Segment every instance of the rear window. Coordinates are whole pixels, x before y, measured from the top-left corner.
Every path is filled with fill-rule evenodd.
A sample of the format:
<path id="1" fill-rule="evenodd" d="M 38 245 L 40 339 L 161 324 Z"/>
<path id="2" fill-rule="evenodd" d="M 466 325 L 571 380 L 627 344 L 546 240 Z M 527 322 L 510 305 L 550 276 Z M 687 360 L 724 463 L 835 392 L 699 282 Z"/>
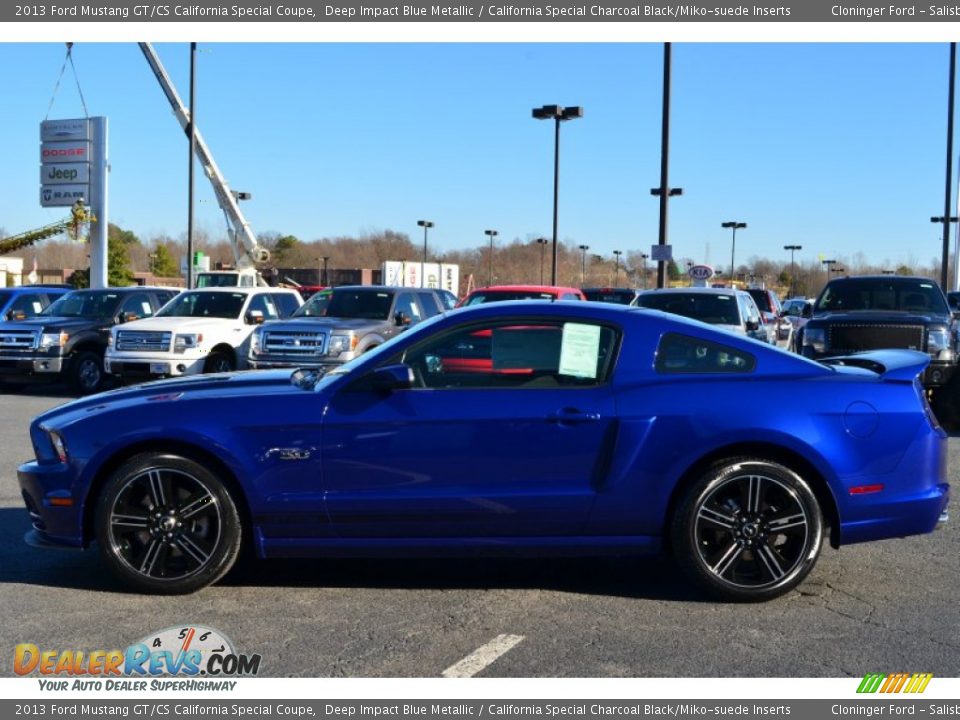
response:
<path id="1" fill-rule="evenodd" d="M 770 313 L 775 312 L 775 308 L 773 307 L 769 291 L 758 289 L 747 289 L 747 291 L 754 300 L 761 311 Z"/>
<path id="2" fill-rule="evenodd" d="M 631 304 L 635 296 L 635 292 L 628 290 L 606 289 L 602 290 L 583 290 L 584 295 L 588 301 L 603 302 L 627 305 Z"/>
<path id="3" fill-rule="evenodd" d="M 754 356 L 744 351 L 715 342 L 678 334 L 670 333 L 662 338 L 656 355 L 655 366 L 657 372 L 668 374 L 694 374 L 705 373 L 712 374 L 749 373 L 755 368 L 756 360 Z"/>
<path id="4" fill-rule="evenodd" d="M 735 294 L 691 293 L 670 293 L 653 293 L 640 296 L 637 301 L 638 306 L 662 311 L 686 317 L 710 324 L 727 325 L 741 325 L 737 302 Z"/>
<path id="5" fill-rule="evenodd" d="M 490 302 L 531 299 L 553 300 L 557 298 L 552 292 L 528 291 L 517 290 L 515 291 L 481 291 L 471 294 L 465 303 L 466 307 L 478 304 Z"/>

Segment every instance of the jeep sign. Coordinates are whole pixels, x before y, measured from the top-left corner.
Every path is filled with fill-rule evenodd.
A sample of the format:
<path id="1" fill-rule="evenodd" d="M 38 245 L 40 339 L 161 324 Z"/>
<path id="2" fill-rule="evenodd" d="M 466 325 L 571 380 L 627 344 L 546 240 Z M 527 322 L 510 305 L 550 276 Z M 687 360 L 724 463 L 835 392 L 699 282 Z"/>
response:
<path id="1" fill-rule="evenodd" d="M 71 163 L 67 164 L 47 164 L 41 165 L 40 172 L 40 182 L 43 184 L 87 183 L 89 180 L 89 167 L 88 163 Z"/>

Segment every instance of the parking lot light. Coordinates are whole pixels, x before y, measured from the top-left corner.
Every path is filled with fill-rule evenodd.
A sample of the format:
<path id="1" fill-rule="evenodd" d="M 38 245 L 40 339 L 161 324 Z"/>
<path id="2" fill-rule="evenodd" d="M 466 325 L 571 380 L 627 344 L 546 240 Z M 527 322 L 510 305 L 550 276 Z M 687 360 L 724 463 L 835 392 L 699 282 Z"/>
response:
<path id="1" fill-rule="evenodd" d="M 580 286 L 583 287 L 585 278 L 585 262 L 586 252 L 590 247 L 587 245 L 583 244 L 578 246 L 578 249 L 580 249 L 582 254 L 581 271 Z"/>
<path id="2" fill-rule="evenodd" d="M 731 261 L 730 272 L 731 284 L 733 280 L 735 271 L 735 241 L 737 229 L 745 229 L 748 223 L 735 221 L 721 222 L 721 228 L 732 229 Z"/>
<path id="3" fill-rule="evenodd" d="M 615 267 L 614 288 L 618 287 L 619 281 L 619 270 L 620 256 L 622 255 L 622 251 L 618 250 L 614 250 L 613 254 L 615 258 Z"/>
<path id="4" fill-rule="evenodd" d="M 498 235 L 498 231 L 494 230 L 488 229 L 483 232 L 489 237 L 489 261 L 488 282 L 488 286 L 493 285 L 493 262 L 494 242 L 494 238 Z"/>
<path id="5" fill-rule="evenodd" d="M 544 252 L 545 248 L 549 241 L 545 238 L 537 238 L 536 242 L 540 247 L 540 285 L 542 286 L 544 282 L 543 273 L 544 275 Z"/>
<path id="6" fill-rule="evenodd" d="M 552 259 L 551 285 L 557 285 L 558 246 L 558 202 L 559 180 L 559 149 L 560 127 L 561 122 L 583 117 L 583 108 L 579 106 L 565 107 L 557 105 L 546 105 L 532 110 L 532 118 L 542 120 L 553 119 L 555 124 L 554 173 L 553 214 Z"/>
<path id="7" fill-rule="evenodd" d="M 421 281 L 420 286 L 425 288 L 425 267 L 427 260 L 427 243 L 428 229 L 434 226 L 433 221 L 423 220 L 418 220 L 417 225 L 424 228 L 423 258 L 421 272 Z"/>

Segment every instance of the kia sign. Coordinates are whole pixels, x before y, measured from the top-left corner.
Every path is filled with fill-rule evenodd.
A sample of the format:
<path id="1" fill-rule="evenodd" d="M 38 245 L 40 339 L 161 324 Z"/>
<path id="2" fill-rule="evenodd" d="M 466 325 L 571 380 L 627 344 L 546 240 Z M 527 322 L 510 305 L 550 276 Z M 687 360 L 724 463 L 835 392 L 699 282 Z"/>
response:
<path id="1" fill-rule="evenodd" d="M 41 122 L 40 131 L 40 138 L 42 142 L 57 141 L 74 141 L 90 139 L 90 124 L 88 118 L 77 118 L 79 119 L 47 120 Z"/>
<path id="2" fill-rule="evenodd" d="M 714 276 L 715 272 L 711 266 L 705 265 L 694 265 L 689 268 L 688 274 L 692 279 L 705 281 L 710 279 Z"/>
<path id="3" fill-rule="evenodd" d="M 40 194 L 41 206 L 45 207 L 58 206 L 71 206 L 78 200 L 87 200 L 88 192 L 88 184 L 65 184 L 63 185 L 46 185 L 41 187 Z"/>
<path id="4" fill-rule="evenodd" d="M 45 142 L 41 144 L 41 163 L 84 162 L 89 161 L 90 155 L 90 143 L 86 141 L 73 141 L 69 142 Z"/>
<path id="5" fill-rule="evenodd" d="M 42 185 L 53 184 L 66 184 L 71 183 L 76 184 L 89 182 L 89 163 L 69 163 L 67 164 L 47 164 L 41 165 L 40 174 L 40 181 Z"/>

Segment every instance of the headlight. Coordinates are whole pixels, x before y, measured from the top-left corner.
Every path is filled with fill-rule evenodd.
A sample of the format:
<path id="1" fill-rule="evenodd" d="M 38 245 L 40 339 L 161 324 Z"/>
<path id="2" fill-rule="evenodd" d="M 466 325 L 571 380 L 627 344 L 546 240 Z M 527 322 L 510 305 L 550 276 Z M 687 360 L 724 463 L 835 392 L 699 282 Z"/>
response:
<path id="1" fill-rule="evenodd" d="M 67 450 L 63 438 L 55 431 L 49 431 L 49 437 L 55 453 L 59 460 L 63 463 L 67 462 Z"/>
<path id="2" fill-rule="evenodd" d="M 945 328 L 931 328 L 928 332 L 928 338 L 927 351 L 932 354 L 937 354 L 950 348 L 950 339 L 948 330 Z"/>
<path id="3" fill-rule="evenodd" d="M 250 354 L 259 354 L 262 343 L 262 330 L 259 329 L 254 331 L 251 335 L 250 340 Z"/>
<path id="4" fill-rule="evenodd" d="M 352 351 L 357 346 L 358 338 L 353 335 L 341 335 L 335 334 L 330 336 L 327 352 L 327 356 L 336 356 L 344 352 Z"/>
<path id="5" fill-rule="evenodd" d="M 822 328 L 812 328 L 806 327 L 803 331 L 803 346 L 811 348 L 814 352 L 821 353 L 825 352 L 825 330 Z"/>
<path id="6" fill-rule="evenodd" d="M 40 348 L 43 349 L 53 347 L 60 347 L 65 346 L 70 335 L 64 331 L 59 333 L 43 333 L 40 338 Z"/>
<path id="7" fill-rule="evenodd" d="M 181 353 L 185 352 L 188 349 L 193 349 L 198 347 L 203 338 L 202 334 L 179 334 L 175 336 L 174 343 L 174 352 Z"/>

